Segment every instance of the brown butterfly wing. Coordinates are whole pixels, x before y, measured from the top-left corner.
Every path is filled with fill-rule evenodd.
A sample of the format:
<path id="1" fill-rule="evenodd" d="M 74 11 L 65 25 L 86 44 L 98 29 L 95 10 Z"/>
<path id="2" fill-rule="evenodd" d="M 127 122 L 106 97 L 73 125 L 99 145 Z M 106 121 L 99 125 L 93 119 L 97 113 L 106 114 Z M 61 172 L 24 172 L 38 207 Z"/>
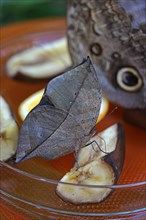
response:
<path id="1" fill-rule="evenodd" d="M 120 1 L 116 0 L 108 1 L 110 0 L 95 1 L 97 0 L 87 1 L 88 0 L 80 1 L 72 0 L 70 3 L 68 13 L 68 37 L 70 53 L 74 64 L 78 63 L 85 54 L 90 55 L 90 56 L 98 74 L 104 94 L 111 100 L 127 108 L 146 108 L 146 102 L 144 97 L 146 85 L 144 80 L 146 76 L 145 70 L 146 68 L 146 55 L 145 51 L 146 43 L 146 35 L 140 28 L 135 30 L 135 23 L 133 23 L 127 9 L 128 5 L 124 8 Z M 118 82 L 117 78 L 119 71 L 125 67 L 129 69 L 123 73 L 123 77 Z M 140 1 L 137 5 L 137 1 L 133 2 L 133 9 L 134 7 L 140 8 Z M 141 82 L 139 86 L 137 88 L 138 82 Z M 133 84 L 132 93 L 131 90 L 131 85 Z"/>
<path id="2" fill-rule="evenodd" d="M 16 158 L 16 162 L 17 162 L 34 157 L 43 157 L 49 159 L 53 159 L 60 156 L 70 152 L 77 148 L 84 146 L 91 136 L 91 131 L 95 124 L 98 117 L 101 103 L 101 92 L 98 79 L 95 71 L 93 67 L 89 58 L 86 60 L 82 64 L 60 76 L 50 81 L 46 89 L 43 97 L 39 105 L 31 111 L 21 127 L 18 148 Z"/>

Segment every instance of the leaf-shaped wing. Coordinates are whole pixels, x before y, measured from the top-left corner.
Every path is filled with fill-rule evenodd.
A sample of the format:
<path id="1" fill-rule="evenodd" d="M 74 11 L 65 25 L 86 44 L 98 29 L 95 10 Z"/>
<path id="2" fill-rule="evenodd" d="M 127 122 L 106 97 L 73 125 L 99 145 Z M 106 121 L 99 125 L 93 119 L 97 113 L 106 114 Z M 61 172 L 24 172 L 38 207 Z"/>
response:
<path id="1" fill-rule="evenodd" d="M 96 73 L 93 67 L 89 58 L 78 66 L 62 75 L 57 77 L 50 81 L 45 91 L 42 99 L 38 106 L 33 109 L 26 118 L 20 130 L 20 134 L 19 139 L 18 148 L 16 156 L 16 162 L 34 157 L 43 157 L 49 159 L 53 159 L 60 156 L 70 152 L 77 148 L 84 146 L 89 139 L 91 135 L 91 131 L 95 124 L 98 117 L 101 103 L 101 92 L 99 84 Z"/>

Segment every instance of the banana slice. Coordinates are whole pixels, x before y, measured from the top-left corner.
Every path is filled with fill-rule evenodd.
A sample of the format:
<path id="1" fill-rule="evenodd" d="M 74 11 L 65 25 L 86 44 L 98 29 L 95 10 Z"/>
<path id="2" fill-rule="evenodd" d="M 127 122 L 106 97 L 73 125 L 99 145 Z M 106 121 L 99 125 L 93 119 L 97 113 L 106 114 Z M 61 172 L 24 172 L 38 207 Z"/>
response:
<path id="1" fill-rule="evenodd" d="M 0 131 L 0 161 L 5 161 L 11 157 L 11 156 L 15 154 L 17 147 L 18 134 L 19 132 L 18 126 L 11 114 L 11 110 L 10 110 L 9 106 L 2 96 L 0 96 L 0 116 L 1 114 L 0 123 L 1 124 Z"/>
<path id="2" fill-rule="evenodd" d="M 97 203 L 105 199 L 112 191 L 112 189 L 104 186 L 108 185 L 112 185 L 116 183 L 120 175 L 123 166 L 124 156 L 124 136 L 123 129 L 121 125 L 115 124 L 102 132 L 90 140 L 90 144 L 80 150 L 77 156 L 77 161 L 74 166 L 61 180 L 57 187 L 56 192 L 64 201 L 70 202 L 74 204 L 91 203 Z M 98 187 L 98 185 L 102 185 L 104 187 Z M 64 184 L 69 183 L 71 184 Z"/>
<path id="3" fill-rule="evenodd" d="M 29 79 L 42 79 L 51 77 L 56 75 L 64 71 L 71 66 L 72 62 L 68 51 L 67 40 L 66 38 L 62 38 L 52 42 L 46 43 L 46 44 L 28 48 L 12 56 L 7 62 L 6 67 L 8 76 L 16 78 Z"/>
<path id="4" fill-rule="evenodd" d="M 113 185 L 115 178 L 115 176 L 112 168 L 108 164 L 101 160 L 97 161 L 93 161 L 88 164 L 84 166 L 79 168 L 73 169 L 62 178 L 61 181 L 70 183 L 79 184 L 96 185 L 94 186 L 101 185 Z M 70 202 L 75 204 L 84 203 L 94 203 L 99 202 L 105 198 L 111 191 L 111 189 L 105 188 L 93 188 L 81 186 L 76 186 L 71 185 L 59 184 L 57 188 L 57 193 L 62 199 Z"/>

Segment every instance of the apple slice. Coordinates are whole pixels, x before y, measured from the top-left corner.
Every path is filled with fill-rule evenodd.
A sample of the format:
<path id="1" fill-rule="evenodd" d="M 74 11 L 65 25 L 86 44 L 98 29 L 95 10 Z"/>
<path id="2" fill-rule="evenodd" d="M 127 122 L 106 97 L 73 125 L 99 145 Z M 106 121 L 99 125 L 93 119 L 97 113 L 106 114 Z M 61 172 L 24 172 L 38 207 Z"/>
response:
<path id="1" fill-rule="evenodd" d="M 19 132 L 18 126 L 11 113 L 9 106 L 2 96 L 0 96 L 0 104 L 1 112 L 0 125 L 1 123 L 0 132 L 0 161 L 5 161 L 15 154 L 17 147 L 18 134 Z"/>
<path id="2" fill-rule="evenodd" d="M 120 176 L 122 169 L 124 160 L 125 150 L 125 145 L 124 130 L 121 124 L 115 124 L 100 133 L 92 138 L 86 147 L 82 148 L 78 153 L 76 162 L 74 166 L 61 180 L 57 187 L 56 192 L 64 201 L 70 202 L 74 204 L 91 203 L 97 203 L 107 198 L 108 195 L 112 192 L 112 188 L 104 187 L 101 188 L 97 186 L 100 185 L 104 186 L 116 184 Z M 60 182 L 70 183 L 72 184 L 64 184 Z M 90 185 L 96 186 L 98 187 L 90 187 Z"/>
<path id="3" fill-rule="evenodd" d="M 23 79 L 43 79 L 47 78 L 52 77 L 60 73 L 61 73 L 71 66 L 72 62 L 68 51 L 67 40 L 66 38 L 62 38 L 42 45 L 33 46 L 22 51 L 10 57 L 6 65 L 7 73 L 9 77 Z"/>

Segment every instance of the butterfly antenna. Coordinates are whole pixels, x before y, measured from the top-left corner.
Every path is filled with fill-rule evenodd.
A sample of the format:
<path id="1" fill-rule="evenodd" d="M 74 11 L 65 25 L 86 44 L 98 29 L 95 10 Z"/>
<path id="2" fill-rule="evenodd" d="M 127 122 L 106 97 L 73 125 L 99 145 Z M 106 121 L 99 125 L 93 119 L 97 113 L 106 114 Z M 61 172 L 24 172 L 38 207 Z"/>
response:
<path id="1" fill-rule="evenodd" d="M 98 125 L 111 116 L 118 108 L 117 106 L 115 107 L 111 110 L 112 111 L 108 113 L 98 124 Z"/>
<path id="2" fill-rule="evenodd" d="M 98 125 L 102 123 L 103 123 L 104 120 L 105 122 L 105 118 L 106 120 L 109 116 L 110 118 L 111 113 L 112 115 L 114 111 L 118 109 L 118 107 L 116 107 L 108 114 L 99 122 L 98 121 Z M 92 136 L 94 136 L 96 134 L 97 130 L 97 124 L 92 128 L 93 129 L 89 132 L 93 134 Z"/>

